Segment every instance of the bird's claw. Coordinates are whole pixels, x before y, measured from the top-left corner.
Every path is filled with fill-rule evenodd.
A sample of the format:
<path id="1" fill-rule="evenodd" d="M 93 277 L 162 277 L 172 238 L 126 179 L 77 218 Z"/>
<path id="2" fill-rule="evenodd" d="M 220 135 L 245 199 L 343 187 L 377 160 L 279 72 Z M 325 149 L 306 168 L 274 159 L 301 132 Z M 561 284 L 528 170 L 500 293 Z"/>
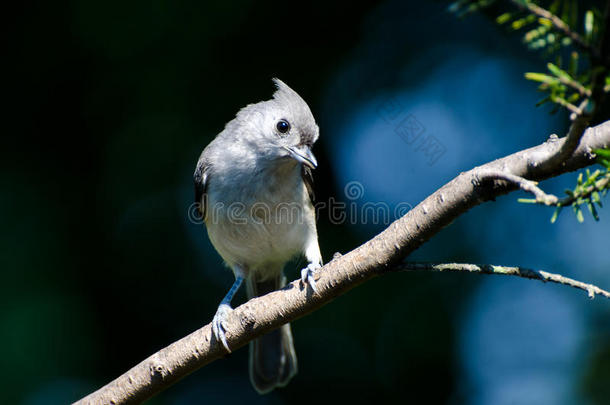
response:
<path id="1" fill-rule="evenodd" d="M 315 263 L 310 263 L 309 265 L 301 270 L 301 279 L 304 284 L 309 284 L 312 289 L 314 293 L 317 293 L 316 282 L 314 277 L 315 273 L 321 266 Z"/>
<path id="2" fill-rule="evenodd" d="M 231 349 L 230 349 L 225 335 L 226 331 L 224 324 L 225 324 L 228 314 L 234 310 L 227 304 L 220 304 L 213 319 L 212 324 L 212 330 L 213 334 L 217 341 L 221 342 L 225 349 L 231 354 Z"/>

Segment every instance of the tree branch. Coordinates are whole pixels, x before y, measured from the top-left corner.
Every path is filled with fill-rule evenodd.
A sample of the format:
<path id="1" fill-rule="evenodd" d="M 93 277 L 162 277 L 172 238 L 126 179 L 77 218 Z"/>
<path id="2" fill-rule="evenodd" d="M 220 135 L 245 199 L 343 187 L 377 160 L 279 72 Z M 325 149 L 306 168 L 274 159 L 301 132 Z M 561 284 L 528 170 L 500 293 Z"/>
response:
<path id="1" fill-rule="evenodd" d="M 514 184 L 524 191 L 531 193 L 536 197 L 534 202 L 549 206 L 554 205 L 558 202 L 558 198 L 553 195 L 546 194 L 543 190 L 538 187 L 536 182 L 508 173 L 490 170 L 488 171 L 482 171 L 476 174 L 480 182 L 484 182 L 486 180 L 503 180 Z"/>
<path id="2" fill-rule="evenodd" d="M 352 251 L 329 262 L 316 275 L 318 293 L 314 294 L 299 281 L 294 281 L 281 290 L 253 299 L 238 307 L 230 314 L 227 324 L 227 339 L 232 349 L 237 349 L 259 336 L 314 311 L 358 285 L 376 276 L 394 271 L 404 258 L 472 207 L 517 189 L 513 183 L 501 182 L 479 183 L 473 180 L 490 171 L 503 172 L 537 181 L 594 164 L 593 149 L 610 147 L 610 120 L 586 131 L 578 147 L 565 163 L 552 169 L 535 163 L 544 161 L 558 152 L 565 142 L 565 138 L 543 144 L 494 161 L 461 174 L 435 192 L 375 237 Z M 210 323 L 200 329 L 162 349 L 97 391 L 77 402 L 79 404 L 128 404 L 139 403 L 166 388 L 181 378 L 203 366 L 226 355 L 225 349 L 212 336 Z"/>
<path id="3" fill-rule="evenodd" d="M 444 264 L 416 263 L 405 263 L 395 267 L 395 271 L 423 271 L 446 272 L 463 272 L 500 275 L 507 275 L 556 283 L 573 287 L 587 292 L 589 298 L 593 299 L 596 294 L 604 297 L 610 299 L 610 292 L 602 289 L 592 284 L 585 283 L 557 274 L 519 267 L 515 267 L 499 266 L 486 264 L 482 265 L 472 264 L 448 263 Z"/>

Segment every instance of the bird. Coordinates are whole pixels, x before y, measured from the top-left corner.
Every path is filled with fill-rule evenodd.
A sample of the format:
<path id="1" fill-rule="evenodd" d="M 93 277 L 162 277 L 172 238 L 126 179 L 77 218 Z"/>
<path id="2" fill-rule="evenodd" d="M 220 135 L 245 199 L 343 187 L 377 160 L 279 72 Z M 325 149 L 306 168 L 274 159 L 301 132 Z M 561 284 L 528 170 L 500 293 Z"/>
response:
<path id="1" fill-rule="evenodd" d="M 275 90 L 271 99 L 248 105 L 240 110 L 218 135 L 205 147 L 198 160 L 194 174 L 195 202 L 203 219 L 211 243 L 235 276 L 235 281 L 219 305 L 212 321 L 212 332 L 215 339 L 231 352 L 226 336 L 225 322 L 233 309 L 230 302 L 245 280 L 248 299 L 266 294 L 287 285 L 283 267 L 293 258 L 303 256 L 307 262 L 300 275 L 302 283 L 316 293 L 315 275 L 323 263 L 318 240 L 314 202 L 312 171 L 319 165 L 311 150 L 319 135 L 319 128 L 307 103 L 292 89 L 279 79 L 274 78 Z M 297 372 L 297 361 L 290 324 L 285 325 L 251 342 L 249 349 L 249 371 L 251 383 L 257 392 L 264 394 L 286 385 Z"/>

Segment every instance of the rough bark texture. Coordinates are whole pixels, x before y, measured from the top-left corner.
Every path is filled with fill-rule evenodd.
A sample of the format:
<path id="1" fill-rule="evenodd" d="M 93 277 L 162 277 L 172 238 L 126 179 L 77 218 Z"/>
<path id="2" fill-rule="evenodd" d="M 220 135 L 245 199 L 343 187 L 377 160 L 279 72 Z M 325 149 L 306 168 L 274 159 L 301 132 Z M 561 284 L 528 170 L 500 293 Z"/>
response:
<path id="1" fill-rule="evenodd" d="M 336 257 L 316 274 L 318 293 L 314 294 L 299 281 L 291 282 L 283 289 L 249 301 L 235 309 L 227 323 L 227 337 L 230 348 L 237 349 L 262 334 L 305 315 L 330 302 L 336 297 L 375 276 L 398 270 L 404 258 L 470 208 L 516 189 L 516 184 L 499 179 L 484 179 L 483 172 L 499 171 L 536 181 L 555 176 L 593 164 L 592 148 L 610 148 L 610 120 L 598 126 L 588 129 L 582 138 L 578 147 L 566 162 L 550 170 L 547 165 L 540 165 L 559 151 L 566 139 L 551 139 L 543 144 L 494 161 L 461 174 L 428 197 L 413 209 L 371 240 L 343 256 Z M 117 404 L 140 403 L 188 374 L 226 354 L 221 344 L 212 338 L 211 325 L 209 324 L 154 354 L 99 390 L 77 402 L 79 404 Z"/>

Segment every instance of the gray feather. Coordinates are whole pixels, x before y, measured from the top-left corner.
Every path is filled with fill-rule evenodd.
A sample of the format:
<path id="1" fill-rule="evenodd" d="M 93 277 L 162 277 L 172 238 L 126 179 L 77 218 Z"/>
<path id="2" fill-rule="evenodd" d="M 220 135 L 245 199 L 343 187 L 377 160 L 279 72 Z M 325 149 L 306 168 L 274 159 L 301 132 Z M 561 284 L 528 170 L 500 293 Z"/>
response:
<path id="1" fill-rule="evenodd" d="M 294 348 L 290 324 L 287 324 L 251 342 L 249 346 L 249 370 L 251 382 L 255 389 L 262 394 L 266 393 L 277 387 L 285 386 L 297 372 L 297 360 Z M 247 281 L 247 292 L 249 298 L 264 295 L 285 286 L 286 280 L 282 274 L 273 279 L 262 282 Z"/>
<path id="2" fill-rule="evenodd" d="M 282 271 L 285 264 L 295 256 L 304 255 L 309 263 L 319 265 L 322 261 L 318 242 L 314 207 L 313 178 L 309 165 L 315 167 L 315 157 L 305 161 L 302 156 L 311 156 L 311 148 L 318 138 L 319 129 L 307 104 L 297 93 L 280 80 L 274 79 L 276 89 L 272 99 L 249 105 L 241 109 L 201 154 L 194 174 L 195 199 L 200 205 L 210 240 L 225 262 L 237 276 L 245 278 L 249 297 L 265 294 L 286 284 Z M 251 345 L 251 359 L 250 368 L 252 383 L 259 392 L 267 392 L 275 387 L 285 385 L 296 372 L 297 362 L 289 324 L 260 338 Z M 281 132 L 277 125 L 280 120 L 289 122 L 289 130 Z"/>
<path id="3" fill-rule="evenodd" d="M 206 211 L 206 199 L 207 177 L 207 172 L 208 166 L 204 159 L 200 159 L 196 167 L 193 178 L 194 180 L 194 188 L 195 190 L 194 201 L 200 214 L 201 218 L 205 219 Z"/>

